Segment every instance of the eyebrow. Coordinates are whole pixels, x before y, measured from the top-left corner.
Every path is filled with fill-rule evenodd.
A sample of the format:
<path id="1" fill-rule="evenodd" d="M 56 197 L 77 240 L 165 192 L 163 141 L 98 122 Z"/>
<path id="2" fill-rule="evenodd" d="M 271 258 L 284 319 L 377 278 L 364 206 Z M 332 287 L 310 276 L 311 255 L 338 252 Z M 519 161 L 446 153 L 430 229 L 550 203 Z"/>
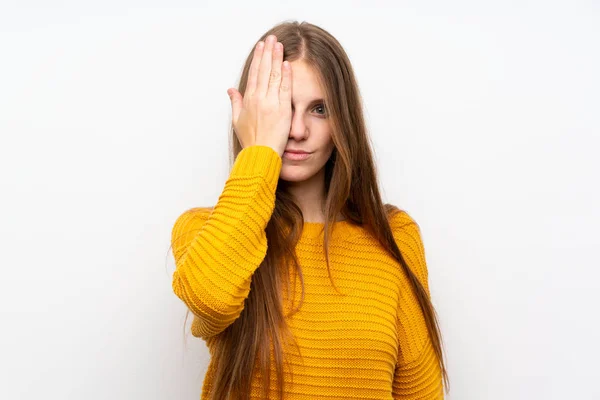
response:
<path id="1" fill-rule="evenodd" d="M 313 100 L 309 102 L 308 107 L 311 107 L 318 104 L 323 104 L 324 106 L 325 102 L 324 99 L 320 98 L 316 98 L 318 99 L 313 99 Z"/>

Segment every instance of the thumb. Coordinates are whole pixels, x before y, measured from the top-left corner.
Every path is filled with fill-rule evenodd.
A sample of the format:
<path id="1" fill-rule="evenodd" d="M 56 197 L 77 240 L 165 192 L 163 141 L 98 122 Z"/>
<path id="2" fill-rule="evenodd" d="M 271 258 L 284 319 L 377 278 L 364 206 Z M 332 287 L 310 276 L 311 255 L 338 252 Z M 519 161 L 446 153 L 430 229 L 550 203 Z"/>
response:
<path id="1" fill-rule="evenodd" d="M 227 91 L 231 101 L 232 111 L 232 119 L 234 123 L 236 123 L 238 119 L 242 106 L 242 100 L 243 100 L 242 96 L 239 91 L 233 88 L 229 88 Z"/>

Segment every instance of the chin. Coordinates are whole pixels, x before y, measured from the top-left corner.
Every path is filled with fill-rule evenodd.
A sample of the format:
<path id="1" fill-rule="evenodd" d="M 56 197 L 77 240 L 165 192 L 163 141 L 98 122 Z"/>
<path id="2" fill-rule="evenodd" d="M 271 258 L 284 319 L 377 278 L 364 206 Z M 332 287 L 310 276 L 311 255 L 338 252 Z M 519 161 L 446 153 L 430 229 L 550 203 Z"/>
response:
<path id="1" fill-rule="evenodd" d="M 304 181 L 308 179 L 314 175 L 308 171 L 302 170 L 305 168 L 299 168 L 298 166 L 290 167 L 286 167 L 284 166 L 281 171 L 279 178 L 285 181 L 292 182 L 300 182 Z"/>

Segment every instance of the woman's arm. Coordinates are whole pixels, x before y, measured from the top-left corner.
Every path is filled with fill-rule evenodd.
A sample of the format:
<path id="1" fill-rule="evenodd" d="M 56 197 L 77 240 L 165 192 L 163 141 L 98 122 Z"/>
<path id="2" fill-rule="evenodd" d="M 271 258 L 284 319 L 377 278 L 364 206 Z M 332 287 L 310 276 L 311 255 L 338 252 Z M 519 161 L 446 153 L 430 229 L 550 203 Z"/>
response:
<path id="1" fill-rule="evenodd" d="M 171 285 L 175 293 L 187 306 L 195 316 L 194 326 L 195 336 L 206 339 L 221 332 L 237 319 L 241 313 L 250 290 L 251 277 L 266 256 L 267 244 L 265 229 L 274 209 L 276 188 L 282 163 L 281 156 L 269 146 L 254 145 L 245 148 L 239 153 L 221 194 L 212 212 L 191 209 L 179 216 L 172 229 L 172 244 L 176 267 Z"/>
<path id="2" fill-rule="evenodd" d="M 392 391 L 393 399 L 416 400 L 436 400 L 444 398 L 441 369 L 429 335 L 425 320 L 417 300 L 407 280 L 402 280 L 397 322 L 397 329 L 399 341 L 399 352 L 394 377 Z M 390 223 L 398 246 L 409 267 L 423 286 L 428 296 L 430 296 L 427 266 L 423 244 L 418 224 L 405 212 L 403 211 L 394 215 Z"/>

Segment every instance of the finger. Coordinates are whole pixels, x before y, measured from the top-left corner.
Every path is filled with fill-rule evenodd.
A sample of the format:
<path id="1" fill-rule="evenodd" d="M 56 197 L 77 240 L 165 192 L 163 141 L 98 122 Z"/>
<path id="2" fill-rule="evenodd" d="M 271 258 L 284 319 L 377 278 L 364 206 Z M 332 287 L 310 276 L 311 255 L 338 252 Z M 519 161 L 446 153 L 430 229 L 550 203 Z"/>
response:
<path id="1" fill-rule="evenodd" d="M 257 83 L 257 78 L 261 59 L 264 47 L 264 41 L 259 41 L 256 45 L 254 50 L 253 57 L 249 70 L 248 80 L 246 85 L 245 94 L 247 93 L 251 95 L 255 92 Z"/>
<path id="2" fill-rule="evenodd" d="M 243 100 L 242 96 L 239 91 L 233 88 L 229 88 L 227 92 L 229 96 L 231 101 L 232 111 L 232 120 L 234 125 L 236 125 L 240 112 L 242 108 Z"/>
<path id="3" fill-rule="evenodd" d="M 276 38 L 275 35 L 269 35 L 267 38 L 260 63 L 257 81 L 257 85 L 255 93 L 259 95 L 265 96 L 266 94 L 270 77 L 272 60 L 272 51 L 274 42 L 276 42 Z"/>
<path id="4" fill-rule="evenodd" d="M 274 46 L 271 70 L 268 91 L 269 96 L 279 96 L 280 85 L 282 77 L 282 73 L 281 71 L 282 67 L 283 55 L 283 46 L 281 42 L 277 42 Z"/>
<path id="5" fill-rule="evenodd" d="M 291 106 L 292 84 L 292 71 L 291 64 L 287 60 L 282 63 L 282 77 L 279 92 L 279 96 L 280 104 L 283 105 L 283 104 Z"/>

